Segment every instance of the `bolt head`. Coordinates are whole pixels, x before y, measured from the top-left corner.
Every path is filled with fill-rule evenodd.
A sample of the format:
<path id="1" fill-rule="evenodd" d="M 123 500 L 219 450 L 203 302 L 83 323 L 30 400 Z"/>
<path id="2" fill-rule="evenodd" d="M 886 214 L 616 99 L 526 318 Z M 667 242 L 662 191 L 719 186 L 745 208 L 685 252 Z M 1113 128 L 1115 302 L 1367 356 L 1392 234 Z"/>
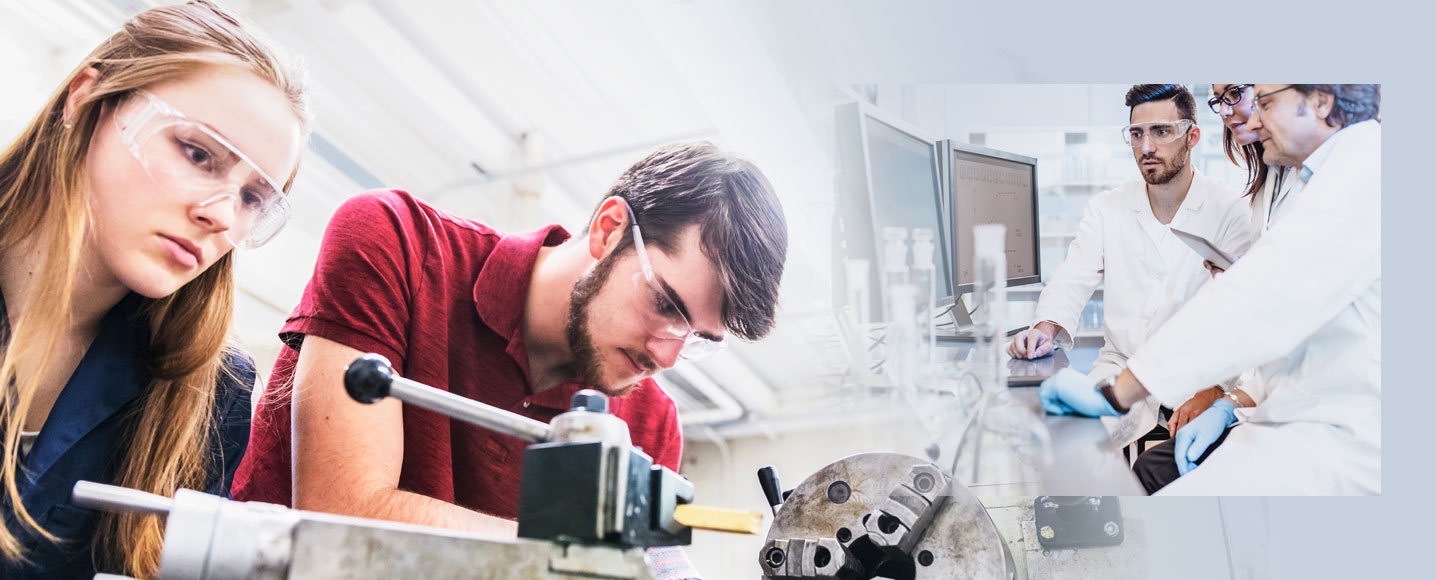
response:
<path id="1" fill-rule="evenodd" d="M 765 563 L 774 568 L 781 567 L 785 560 L 786 560 L 784 550 L 775 547 L 768 551 L 765 556 Z"/>
<path id="2" fill-rule="evenodd" d="M 1043 526 L 1039 532 L 1043 539 L 1052 539 L 1055 535 L 1055 533 L 1051 526 Z"/>
<path id="3" fill-rule="evenodd" d="M 585 411 L 599 413 L 608 413 L 608 397 L 599 391 L 589 389 L 585 389 L 574 394 L 571 400 L 570 411 Z"/>
<path id="4" fill-rule="evenodd" d="M 1104 524 L 1104 532 L 1110 537 L 1116 537 L 1120 530 L 1119 526 L 1114 522 L 1109 521 Z"/>

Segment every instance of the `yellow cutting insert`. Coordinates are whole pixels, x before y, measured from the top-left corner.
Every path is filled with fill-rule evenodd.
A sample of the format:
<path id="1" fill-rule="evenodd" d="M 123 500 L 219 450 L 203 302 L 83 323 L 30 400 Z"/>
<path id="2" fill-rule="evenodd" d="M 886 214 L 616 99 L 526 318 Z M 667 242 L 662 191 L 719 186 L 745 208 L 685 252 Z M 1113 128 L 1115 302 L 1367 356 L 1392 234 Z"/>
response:
<path id="1" fill-rule="evenodd" d="M 683 504 L 675 507 L 674 518 L 677 522 L 695 529 L 754 535 L 760 532 L 764 515 L 758 512 L 742 511 Z"/>

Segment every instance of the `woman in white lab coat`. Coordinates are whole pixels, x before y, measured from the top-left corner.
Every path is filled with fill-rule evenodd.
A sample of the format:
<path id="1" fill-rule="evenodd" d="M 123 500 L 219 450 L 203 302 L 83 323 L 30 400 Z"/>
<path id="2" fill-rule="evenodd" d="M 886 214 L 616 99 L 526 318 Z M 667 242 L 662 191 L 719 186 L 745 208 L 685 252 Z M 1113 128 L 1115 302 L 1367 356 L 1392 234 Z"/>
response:
<path id="1" fill-rule="evenodd" d="M 1248 183 L 1242 196 L 1251 198 L 1251 242 L 1255 243 L 1270 225 L 1274 197 L 1285 201 L 1284 196 L 1276 195 L 1289 189 L 1293 178 L 1289 168 L 1265 163 L 1262 158 L 1265 149 L 1257 135 L 1246 127 L 1255 108 L 1253 84 L 1211 84 L 1213 97 L 1207 103 L 1223 122 L 1223 148 L 1228 159 L 1248 171 Z M 1211 401 L 1206 405 L 1184 405 L 1173 412 L 1168 428 L 1171 433 L 1175 433 L 1190 420 L 1205 410 Z M 1237 387 L 1231 390 L 1232 396 L 1248 407 L 1254 402 L 1239 385 L 1252 379 L 1248 371 L 1237 382 Z M 1216 393 L 1200 393 L 1195 399 L 1215 399 Z M 1203 263 L 1215 275 L 1223 270 L 1207 262 Z"/>
<path id="2" fill-rule="evenodd" d="M 1254 109 L 1254 90 L 1252 84 L 1211 84 L 1212 96 L 1207 104 L 1223 122 L 1223 148 L 1228 160 L 1247 171 L 1249 177 L 1242 197 L 1250 198 L 1251 212 L 1251 243 L 1255 242 L 1268 226 L 1274 191 L 1279 191 L 1287 182 L 1287 168 L 1266 164 L 1262 159 L 1264 148 L 1256 134 L 1246 128 Z M 1199 392 L 1190 402 L 1174 410 L 1167 425 L 1169 432 L 1174 433 L 1206 409 L 1215 398 L 1225 395 L 1215 388 L 1208 391 Z M 1226 388 L 1247 405 L 1254 404 L 1239 387 L 1234 388 L 1229 383 Z M 1205 261 L 1203 265 L 1215 275 L 1223 270 Z M 1244 375 L 1238 384 L 1250 378 Z"/>
<path id="3" fill-rule="evenodd" d="M 1250 197 L 1252 209 L 1251 223 L 1254 243 L 1269 226 L 1274 199 L 1283 198 L 1279 194 L 1291 184 L 1288 168 L 1265 163 L 1262 159 L 1264 148 L 1256 134 L 1246 128 L 1254 109 L 1254 90 L 1252 84 L 1212 84 L 1213 98 L 1208 102 L 1224 124 L 1223 138 L 1224 152 L 1233 163 L 1248 170 L 1248 181 L 1244 196 Z"/>

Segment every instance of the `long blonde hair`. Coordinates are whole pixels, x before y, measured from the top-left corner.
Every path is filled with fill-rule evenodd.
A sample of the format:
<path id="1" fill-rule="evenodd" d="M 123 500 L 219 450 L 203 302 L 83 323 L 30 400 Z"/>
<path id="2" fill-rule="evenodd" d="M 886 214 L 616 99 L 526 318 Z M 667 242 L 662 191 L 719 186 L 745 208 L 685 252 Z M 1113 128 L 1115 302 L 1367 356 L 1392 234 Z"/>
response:
<path id="1" fill-rule="evenodd" d="M 138 14 L 96 49 L 71 74 L 21 134 L 0 156 L 0 249 L 27 244 L 43 253 L 43 261 L 32 283 L 44 288 L 14 319 L 0 353 L 0 385 L 8 385 L 0 396 L 0 487 L 20 526 L 54 542 L 61 540 L 41 527 L 22 504 L 17 483 L 20 433 L 40 378 L 16 375 L 18 362 L 31 369 L 45 368 L 67 329 L 81 252 L 89 227 L 90 215 L 84 187 L 84 168 L 91 137 L 107 110 L 137 89 L 186 77 L 214 67 L 236 67 L 265 79 L 288 97 L 307 137 L 310 121 L 302 69 L 250 25 L 206 0 L 195 0 L 187 4 L 153 9 Z M 216 460 L 208 456 L 216 388 L 226 350 L 234 300 L 232 252 L 172 295 L 144 302 L 151 340 L 145 359 L 152 382 L 126 418 L 132 429 L 114 483 L 170 497 L 179 488 L 199 488 Z M 103 514 L 92 545 L 99 564 L 133 576 L 148 577 L 157 571 L 164 534 L 159 516 Z M 12 531 L 0 525 L 0 556 L 14 563 L 27 559 L 19 539 Z M 66 102 L 75 79 L 92 67 L 97 73 L 89 93 L 66 115 Z M 286 192 L 295 177 L 291 173 L 285 185 Z"/>

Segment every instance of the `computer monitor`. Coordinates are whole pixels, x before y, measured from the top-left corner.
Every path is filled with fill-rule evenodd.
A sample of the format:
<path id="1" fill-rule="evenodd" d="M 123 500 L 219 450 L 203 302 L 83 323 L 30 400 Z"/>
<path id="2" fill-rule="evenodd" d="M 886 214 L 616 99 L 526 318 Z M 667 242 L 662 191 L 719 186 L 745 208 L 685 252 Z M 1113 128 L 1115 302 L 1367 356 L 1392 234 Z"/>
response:
<path id="1" fill-rule="evenodd" d="M 856 102 L 842 105 L 837 110 L 837 134 L 839 146 L 842 194 L 841 198 L 846 259 L 867 259 L 871 265 L 869 284 L 870 313 L 872 321 L 883 321 L 881 284 L 884 262 L 882 249 L 883 231 L 885 227 L 925 228 L 933 232 L 936 292 L 939 305 L 950 304 L 953 293 L 948 254 L 946 209 L 943 204 L 943 187 L 939 171 L 940 153 L 937 141 L 899 119 L 866 103 Z M 844 269 L 836 272 L 842 277 Z"/>
<path id="2" fill-rule="evenodd" d="M 1037 159 L 980 146 L 945 140 L 939 144 L 943 152 L 943 178 L 951 234 L 949 254 L 955 258 L 952 270 L 954 295 L 974 292 L 972 230 L 975 225 L 998 223 L 1006 225 L 1007 287 L 1040 282 L 1040 245 L 1038 221 Z"/>

